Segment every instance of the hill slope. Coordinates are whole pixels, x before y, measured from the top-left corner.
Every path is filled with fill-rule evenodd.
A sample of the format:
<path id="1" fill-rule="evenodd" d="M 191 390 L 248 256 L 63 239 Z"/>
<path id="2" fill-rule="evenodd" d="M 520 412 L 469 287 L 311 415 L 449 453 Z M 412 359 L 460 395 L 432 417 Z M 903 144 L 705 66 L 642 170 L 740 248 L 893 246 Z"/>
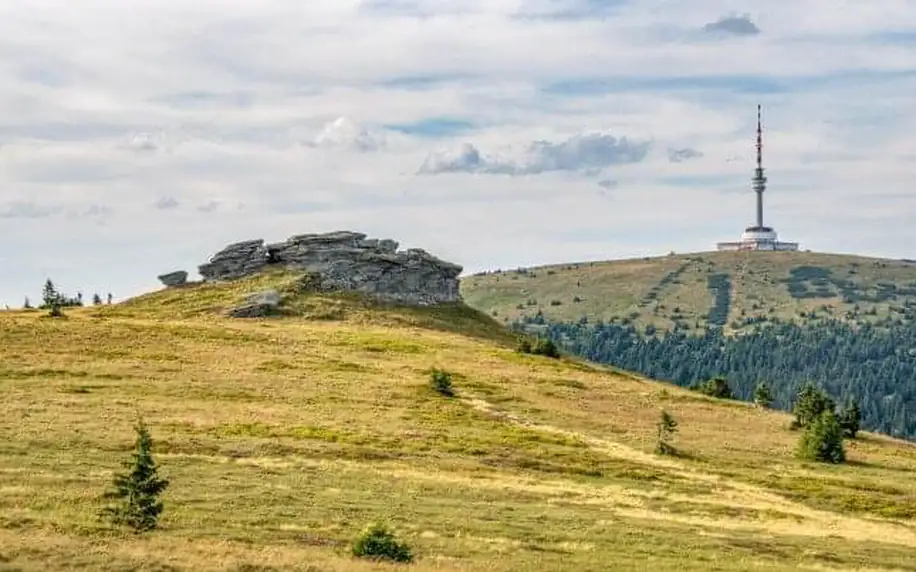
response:
<path id="1" fill-rule="evenodd" d="M 708 252 L 639 259 L 554 265 L 470 276 L 462 280 L 461 291 L 467 303 L 506 322 L 541 312 L 547 320 L 560 321 L 628 319 L 642 329 L 648 326 L 665 331 L 680 323 L 680 328 L 697 332 L 712 324 L 733 331 L 747 327 L 746 321 L 777 319 L 810 322 L 832 318 L 873 323 L 889 319 L 914 319 L 908 305 L 916 302 L 916 262 L 803 252 Z"/>
<path id="2" fill-rule="evenodd" d="M 0 570 L 386 570 L 388 566 L 351 560 L 348 544 L 369 521 L 385 519 L 411 544 L 420 558 L 412 570 L 568 570 L 645 569 L 648 562 L 656 570 L 912 569 L 916 539 L 916 448 L 868 433 L 847 444 L 850 464 L 826 467 L 797 461 L 792 454 L 797 437 L 784 414 L 711 399 L 674 387 L 572 361 L 517 354 L 507 343 L 507 336 L 488 319 L 460 307 L 420 310 L 375 307 L 352 297 L 297 295 L 283 275 L 266 275 L 222 286 L 196 286 L 150 294 L 121 305 L 67 310 L 67 319 L 48 319 L 39 312 L 0 312 L 0 375 L 4 407 L 0 433 Z M 144 537 L 116 532 L 95 519 L 99 496 L 130 451 L 132 424 L 139 410 L 150 424 L 163 474 L 172 480 L 161 530 Z M 247 292 L 274 286 L 288 293 L 287 316 L 262 320 L 230 320 L 218 313 Z M 679 421 L 678 457 L 654 456 L 654 425 L 663 406 Z M 429 368 L 437 366 L 455 373 L 456 398 L 443 398 L 428 389 Z"/>

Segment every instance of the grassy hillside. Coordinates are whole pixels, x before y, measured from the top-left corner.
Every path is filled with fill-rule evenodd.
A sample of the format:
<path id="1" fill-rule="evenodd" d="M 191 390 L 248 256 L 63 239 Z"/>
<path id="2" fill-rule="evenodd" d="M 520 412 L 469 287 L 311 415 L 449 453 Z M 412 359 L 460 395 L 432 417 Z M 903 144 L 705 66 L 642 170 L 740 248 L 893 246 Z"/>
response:
<path id="1" fill-rule="evenodd" d="M 557 265 L 476 275 L 462 279 L 462 292 L 468 304 L 505 321 L 542 312 L 549 321 L 575 321 L 583 317 L 606 320 L 627 319 L 642 327 L 651 325 L 660 330 L 670 329 L 677 323 L 689 330 L 703 329 L 708 323 L 722 326 L 731 331 L 743 329 L 746 320 L 778 318 L 809 322 L 832 317 L 861 322 L 909 319 L 907 304 L 916 303 L 916 262 L 805 252 L 711 252 L 638 259 Z"/>
<path id="2" fill-rule="evenodd" d="M 332 571 L 391 570 L 390 566 L 354 560 L 347 554 L 353 539 L 372 520 L 387 520 L 419 555 L 411 570 L 683 570 L 916 569 L 916 448 L 869 433 L 847 444 L 849 464 L 823 467 L 794 459 L 796 437 L 785 414 L 710 399 L 678 388 L 572 361 L 517 354 L 503 331 L 487 318 L 460 306 L 421 311 L 374 307 L 356 298 L 299 294 L 292 279 L 276 273 L 228 285 L 189 287 L 150 294 L 119 305 L 67 310 L 65 319 L 49 319 L 40 312 L 0 312 L 0 382 L 3 404 L 0 432 L 0 570 L 285 570 Z M 171 480 L 161 530 L 142 537 L 116 530 L 96 519 L 100 497 L 132 447 L 132 424 L 140 411 L 151 428 L 162 473 Z M 291 297 L 285 317 L 231 321 L 219 313 L 250 291 L 277 286 Z M 679 423 L 678 458 L 652 454 L 659 408 L 670 410 Z M 432 366 L 453 371 L 458 396 L 446 399 L 427 388 Z"/>

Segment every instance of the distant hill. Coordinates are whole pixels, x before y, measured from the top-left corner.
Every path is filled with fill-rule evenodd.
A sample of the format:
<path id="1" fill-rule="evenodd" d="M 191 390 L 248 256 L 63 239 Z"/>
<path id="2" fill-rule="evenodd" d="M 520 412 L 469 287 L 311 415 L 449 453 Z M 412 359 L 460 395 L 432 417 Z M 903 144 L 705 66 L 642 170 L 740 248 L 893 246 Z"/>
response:
<path id="1" fill-rule="evenodd" d="M 465 277 L 461 284 L 462 295 L 469 305 L 494 316 L 503 323 L 540 313 L 549 321 L 617 320 L 663 331 L 676 327 L 701 333 L 708 325 L 723 327 L 726 332 L 736 332 L 762 320 L 780 319 L 803 323 L 835 319 L 852 322 L 885 324 L 916 318 L 916 261 L 893 260 L 836 254 L 797 252 L 707 252 L 613 261 L 561 264 L 523 269 L 510 269 Z"/>
<path id="2" fill-rule="evenodd" d="M 497 272 L 469 277 L 462 282 L 462 292 L 469 304 L 514 327 L 551 337 L 569 351 L 586 358 L 685 386 L 724 375 L 738 398 L 750 400 L 758 383 L 765 382 L 773 388 L 776 408 L 791 409 L 798 388 L 810 380 L 822 386 L 839 402 L 854 401 L 862 408 L 864 425 L 871 429 L 916 440 L 916 266 L 914 262 L 817 253 L 765 252 L 725 253 L 714 252 L 609 262 L 568 264 Z"/>
<path id="3" fill-rule="evenodd" d="M 393 566 L 350 557 L 352 543 L 370 522 L 385 521 L 418 557 L 410 572 L 566 572 L 651 569 L 661 571 L 842 569 L 911 570 L 916 542 L 916 447 L 869 432 L 845 441 L 848 463 L 829 465 L 800 460 L 794 455 L 799 436 L 784 413 L 717 398 L 576 360 L 518 353 L 513 337 L 491 319 L 458 303 L 420 309 L 374 303 L 359 296 L 302 291 L 300 277 L 269 271 L 243 280 L 168 288 L 118 304 L 69 309 L 54 320 L 41 310 L 0 311 L 0 386 L 4 395 L 0 432 L 0 570 L 300 571 L 361 572 L 396 570 Z M 141 535 L 116 531 L 98 517 L 102 494 L 130 455 L 138 413 L 149 425 L 161 474 L 169 480 L 160 529 Z M 225 317 L 226 311 L 267 288 L 283 296 L 276 316 L 254 319 Z M 663 408 L 678 422 L 673 455 L 656 455 L 657 423 Z M 443 396 L 429 387 L 432 367 L 452 373 L 454 396 Z"/>

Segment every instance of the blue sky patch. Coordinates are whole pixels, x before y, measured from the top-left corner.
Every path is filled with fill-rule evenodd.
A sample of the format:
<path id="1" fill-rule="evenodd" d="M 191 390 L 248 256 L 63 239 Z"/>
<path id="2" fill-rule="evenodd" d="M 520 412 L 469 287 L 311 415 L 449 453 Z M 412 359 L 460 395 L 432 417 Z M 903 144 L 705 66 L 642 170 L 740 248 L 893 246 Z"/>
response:
<path id="1" fill-rule="evenodd" d="M 422 137 L 445 137 L 465 133 L 472 130 L 476 127 L 474 123 L 468 120 L 458 118 L 444 117 L 432 117 L 408 123 L 392 124 L 383 125 L 386 129 L 393 130 L 410 135 Z"/>

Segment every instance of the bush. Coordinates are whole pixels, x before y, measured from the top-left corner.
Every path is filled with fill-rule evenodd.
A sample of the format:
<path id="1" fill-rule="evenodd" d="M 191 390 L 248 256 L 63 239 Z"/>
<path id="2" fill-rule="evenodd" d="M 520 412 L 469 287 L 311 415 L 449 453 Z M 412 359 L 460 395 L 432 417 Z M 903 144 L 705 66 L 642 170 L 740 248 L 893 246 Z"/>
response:
<path id="1" fill-rule="evenodd" d="M 724 399 L 733 399 L 733 395 L 727 381 L 720 375 L 709 380 L 702 384 L 695 386 L 695 389 L 706 395 L 717 398 Z"/>
<path id="2" fill-rule="evenodd" d="M 353 548 L 352 552 L 355 557 L 376 560 L 387 560 L 406 563 L 413 561 L 413 556 L 410 550 L 406 545 L 397 541 L 392 533 L 385 525 L 377 523 L 370 526 L 357 540 Z"/>
<path id="3" fill-rule="evenodd" d="M 798 443 L 798 454 L 801 458 L 814 461 L 838 464 L 845 462 L 845 452 L 843 444 L 843 430 L 835 414 L 829 410 L 821 413 L 807 426 Z"/>
<path id="4" fill-rule="evenodd" d="M 430 375 L 430 385 L 436 392 L 449 397 L 454 395 L 454 390 L 452 386 L 452 374 L 446 371 L 438 369 L 433 369 Z"/>
<path id="5" fill-rule="evenodd" d="M 532 349 L 532 353 L 536 355 L 540 355 L 552 358 L 558 358 L 560 355 L 559 351 L 555 343 L 550 338 L 538 338 Z"/>
<path id="6" fill-rule="evenodd" d="M 141 419 L 135 427 L 137 435 L 134 453 L 131 460 L 125 463 L 126 473 L 114 476 L 114 490 L 105 494 L 103 498 L 116 500 L 116 504 L 103 509 L 102 514 L 116 524 L 124 524 L 139 532 L 153 530 L 157 525 L 158 519 L 163 509 L 163 505 L 158 499 L 170 482 L 157 476 L 157 466 L 151 455 L 152 441 L 148 429 Z"/>
<path id="7" fill-rule="evenodd" d="M 550 338 L 543 338 L 539 337 L 533 344 L 529 338 L 520 338 L 517 351 L 526 354 L 540 355 L 552 358 L 559 358 L 560 354 L 559 350 L 555 343 Z"/>

